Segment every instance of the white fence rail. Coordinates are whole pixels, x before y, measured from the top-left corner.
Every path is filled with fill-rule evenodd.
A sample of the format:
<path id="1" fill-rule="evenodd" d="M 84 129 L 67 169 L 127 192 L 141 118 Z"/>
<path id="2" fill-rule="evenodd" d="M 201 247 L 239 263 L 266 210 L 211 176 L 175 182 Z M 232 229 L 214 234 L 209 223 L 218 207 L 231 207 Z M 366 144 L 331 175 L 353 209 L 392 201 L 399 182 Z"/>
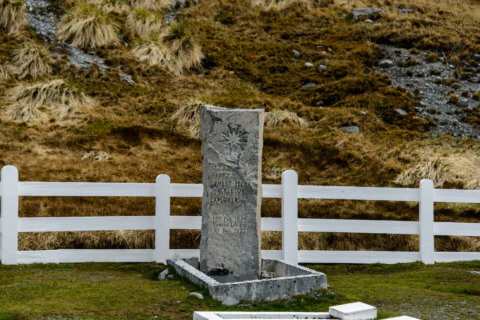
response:
<path id="1" fill-rule="evenodd" d="M 203 186 L 199 184 L 174 184 L 166 174 L 158 176 L 155 183 L 68 183 L 46 182 L 19 182 L 17 169 L 11 165 L 2 168 L 0 185 L 1 207 L 0 227 L 1 237 L 0 255 L 2 264 L 105 262 L 164 262 L 169 258 L 185 258 L 199 255 L 199 250 L 189 249 L 169 249 L 171 229 L 201 229 L 201 216 L 170 216 L 170 197 L 203 197 Z M 434 236 L 480 236 L 480 223 L 434 222 L 434 202 L 480 203 L 480 191 L 434 189 L 431 180 L 423 180 L 418 188 L 381 188 L 359 187 L 299 186 L 296 172 L 290 170 L 283 173 L 281 185 L 263 185 L 263 198 L 282 198 L 282 218 L 261 218 L 261 231 L 281 231 L 283 248 L 279 250 L 262 250 L 262 257 L 272 259 L 281 259 L 294 263 L 400 263 L 420 261 L 425 263 L 480 260 L 480 252 L 434 252 Z M 18 203 L 20 197 L 61 197 L 72 196 L 95 197 L 154 197 L 156 202 L 155 216 L 54 217 L 21 218 L 18 214 Z M 74 249 L 27 251 L 18 251 L 18 232 L 99 231 L 107 230 L 155 230 L 155 249 Z M 325 199 L 403 201 L 419 202 L 419 221 L 342 220 L 338 219 L 298 219 L 298 199 Z M 420 252 L 298 250 L 298 232 L 324 232 L 419 235 Z"/>

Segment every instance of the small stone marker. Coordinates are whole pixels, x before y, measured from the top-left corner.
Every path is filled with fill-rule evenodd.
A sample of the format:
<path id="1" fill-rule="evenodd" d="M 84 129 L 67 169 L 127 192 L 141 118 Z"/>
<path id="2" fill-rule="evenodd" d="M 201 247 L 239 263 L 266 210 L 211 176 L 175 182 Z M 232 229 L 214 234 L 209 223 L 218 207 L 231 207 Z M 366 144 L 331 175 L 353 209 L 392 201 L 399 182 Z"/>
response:
<path id="1" fill-rule="evenodd" d="M 158 279 L 159 280 L 166 280 L 167 277 L 169 273 L 169 269 L 168 268 L 164 270 L 159 274 Z"/>
<path id="2" fill-rule="evenodd" d="M 377 318 L 377 309 L 373 306 L 360 302 L 351 303 L 332 307 L 329 308 L 329 312 L 332 317 L 344 320 L 368 320 Z"/>
<path id="3" fill-rule="evenodd" d="M 256 109 L 228 109 L 205 105 L 201 111 L 201 125 L 203 168 L 203 180 L 204 192 L 202 202 L 202 223 L 200 251 L 200 268 L 202 272 L 207 273 L 213 269 L 221 267 L 227 269 L 239 280 L 258 279 L 261 269 L 261 242 L 260 219 L 261 191 L 261 166 L 263 139 L 264 110 Z"/>
<path id="4" fill-rule="evenodd" d="M 420 319 L 407 316 L 399 316 L 401 317 L 397 317 L 385 319 L 386 320 L 420 320 Z"/>

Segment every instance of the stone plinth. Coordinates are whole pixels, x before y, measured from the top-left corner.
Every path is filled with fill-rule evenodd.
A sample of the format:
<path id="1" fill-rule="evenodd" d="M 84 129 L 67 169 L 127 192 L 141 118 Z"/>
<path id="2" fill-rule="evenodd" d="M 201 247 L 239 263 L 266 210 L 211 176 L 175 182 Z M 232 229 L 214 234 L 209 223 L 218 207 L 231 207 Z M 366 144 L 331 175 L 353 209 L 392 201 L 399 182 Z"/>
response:
<path id="1" fill-rule="evenodd" d="M 201 113 L 201 125 L 203 168 L 203 179 L 204 191 L 202 203 L 202 223 L 200 255 L 200 268 L 204 273 L 221 266 L 231 271 L 237 279 L 257 279 L 260 273 L 261 265 L 261 244 L 260 221 L 261 189 L 261 162 L 262 158 L 264 110 L 229 109 L 203 105 Z"/>
<path id="2" fill-rule="evenodd" d="M 266 272 L 274 271 L 278 277 L 274 278 L 222 283 L 200 271 L 197 268 L 198 260 L 190 259 L 188 263 L 182 260 L 167 260 L 167 263 L 173 267 L 179 275 L 187 279 L 197 285 L 207 288 L 211 297 L 225 305 L 234 305 L 242 302 L 261 301 L 273 301 L 281 299 L 287 299 L 297 295 L 305 294 L 313 292 L 320 292 L 327 289 L 327 282 L 325 274 L 300 266 L 292 265 L 285 262 L 273 260 L 263 260 L 263 271 Z"/>

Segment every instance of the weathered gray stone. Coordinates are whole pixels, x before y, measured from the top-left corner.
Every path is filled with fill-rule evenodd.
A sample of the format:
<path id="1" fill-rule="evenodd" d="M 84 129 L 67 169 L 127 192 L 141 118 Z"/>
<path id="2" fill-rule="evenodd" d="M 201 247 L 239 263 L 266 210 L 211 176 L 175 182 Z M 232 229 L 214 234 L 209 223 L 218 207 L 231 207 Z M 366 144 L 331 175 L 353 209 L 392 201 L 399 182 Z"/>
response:
<path id="1" fill-rule="evenodd" d="M 363 8 L 359 9 L 356 9 L 351 12 L 350 17 L 351 19 L 355 21 L 359 21 L 368 19 L 375 20 L 381 18 L 385 13 L 386 12 L 382 9 L 378 8 Z"/>
<path id="2" fill-rule="evenodd" d="M 413 11 L 413 9 L 408 8 L 404 8 L 402 9 L 398 9 L 398 13 L 402 14 L 406 14 L 414 12 Z"/>
<path id="3" fill-rule="evenodd" d="M 203 295 L 197 292 L 191 292 L 190 291 L 189 296 L 193 296 L 199 299 L 203 299 L 204 298 Z"/>
<path id="4" fill-rule="evenodd" d="M 298 59 L 302 57 L 301 51 L 300 53 L 298 50 L 293 49 L 294 58 Z"/>
<path id="5" fill-rule="evenodd" d="M 408 112 L 403 109 L 398 109 L 400 108 L 396 109 L 395 108 L 395 112 L 398 112 L 396 113 L 402 116 L 404 116 L 408 115 Z"/>
<path id="6" fill-rule="evenodd" d="M 179 275 L 188 279 L 195 284 L 207 288 L 212 298 L 221 302 L 226 305 L 234 305 L 241 302 L 258 301 L 273 301 L 281 299 L 286 299 L 301 294 L 305 294 L 313 292 L 319 292 L 327 287 L 326 275 L 322 273 L 300 266 L 291 265 L 282 261 L 268 260 L 264 259 L 262 265 L 262 271 L 272 274 L 278 274 L 277 278 L 225 283 L 222 283 L 203 273 L 190 264 L 180 260 L 167 260 L 167 263 L 173 267 Z"/>
<path id="7" fill-rule="evenodd" d="M 307 67 L 313 67 L 313 63 L 309 62 L 306 62 L 305 65 Z"/>
<path id="8" fill-rule="evenodd" d="M 261 194 L 261 166 L 263 139 L 264 110 L 256 109 L 228 109 L 205 105 L 201 111 L 201 125 L 203 168 L 203 178 L 204 192 L 202 202 L 202 224 L 200 252 L 200 269 L 205 273 L 217 267 L 223 267 L 227 269 L 237 277 L 243 279 L 257 279 L 260 274 L 261 248 L 260 216 Z"/>
<path id="9" fill-rule="evenodd" d="M 158 279 L 159 280 L 166 280 L 166 278 L 169 273 L 169 272 L 168 268 L 164 270 L 159 274 Z"/>
<path id="10" fill-rule="evenodd" d="M 307 83 L 303 85 L 302 88 L 305 89 L 315 88 L 317 85 L 316 83 Z"/>
<path id="11" fill-rule="evenodd" d="M 394 66 L 395 64 L 392 60 L 388 59 L 384 59 L 380 61 L 378 65 L 383 68 L 389 68 Z"/>
<path id="12" fill-rule="evenodd" d="M 360 130 L 358 126 L 343 126 L 345 127 L 341 127 L 340 130 L 345 133 L 357 135 L 359 134 Z"/>

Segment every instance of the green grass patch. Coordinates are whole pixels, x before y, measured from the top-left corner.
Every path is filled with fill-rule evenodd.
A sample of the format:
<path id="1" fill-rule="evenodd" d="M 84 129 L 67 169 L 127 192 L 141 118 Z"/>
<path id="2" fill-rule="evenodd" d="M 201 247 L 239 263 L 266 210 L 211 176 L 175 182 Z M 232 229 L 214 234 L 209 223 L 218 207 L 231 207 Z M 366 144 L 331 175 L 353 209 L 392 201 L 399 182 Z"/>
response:
<path id="1" fill-rule="evenodd" d="M 329 306 L 348 302 L 361 301 L 377 306 L 379 310 L 379 318 L 404 314 L 425 319 L 440 310 L 444 313 L 435 319 L 448 319 L 461 304 L 459 314 L 466 319 L 480 319 L 479 293 L 480 289 L 480 277 L 468 271 L 480 269 L 480 262 L 428 265 L 421 264 L 377 265 L 360 266 L 354 265 L 311 265 L 314 269 L 326 272 L 330 288 L 329 292 L 302 296 L 282 301 L 263 303 L 245 303 L 230 308 L 210 299 L 206 291 L 178 278 L 168 281 L 156 281 L 156 276 L 165 267 L 154 263 L 140 264 L 40 264 L 16 266 L 0 266 L 0 319 L 122 319 L 191 319 L 194 310 L 243 311 L 295 311 L 318 312 L 327 311 Z M 188 294 L 193 291 L 201 292 L 205 297 L 202 301 Z"/>

